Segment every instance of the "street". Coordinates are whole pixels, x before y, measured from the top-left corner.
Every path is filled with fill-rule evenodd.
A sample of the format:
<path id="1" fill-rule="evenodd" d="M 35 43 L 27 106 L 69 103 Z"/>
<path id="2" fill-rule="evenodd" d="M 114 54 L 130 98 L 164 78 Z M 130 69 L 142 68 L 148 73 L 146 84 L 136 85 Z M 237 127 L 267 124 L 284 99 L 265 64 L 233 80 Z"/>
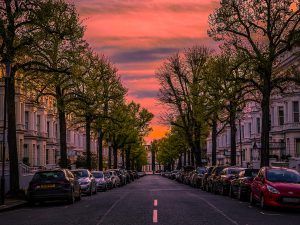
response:
<path id="1" fill-rule="evenodd" d="M 299 224 L 300 218 L 299 211 L 283 210 L 262 211 L 259 207 L 250 207 L 247 202 L 240 202 L 234 199 L 227 197 L 204 192 L 162 177 L 157 175 L 148 175 L 126 186 L 106 192 L 101 192 L 91 197 L 83 197 L 81 201 L 71 205 L 55 202 L 23 208 L 16 210 L 0 213 L 0 225 L 144 225 L 156 223 L 166 225 L 271 225 L 294 225 Z"/>

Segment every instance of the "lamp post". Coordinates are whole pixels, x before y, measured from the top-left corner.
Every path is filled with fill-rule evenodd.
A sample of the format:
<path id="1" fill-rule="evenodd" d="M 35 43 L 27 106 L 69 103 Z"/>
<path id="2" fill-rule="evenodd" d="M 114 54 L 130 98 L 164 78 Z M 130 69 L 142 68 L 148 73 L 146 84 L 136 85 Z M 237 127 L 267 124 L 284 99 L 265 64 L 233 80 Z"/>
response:
<path id="1" fill-rule="evenodd" d="M 6 133 L 6 111 L 7 111 L 6 107 L 7 99 L 6 95 L 7 89 L 7 80 L 10 76 L 11 70 L 11 64 L 10 60 L 6 60 L 4 61 L 5 67 L 5 74 L 3 74 L 4 76 L 4 98 L 3 123 L 3 128 L 2 147 L 2 165 L 1 184 L 1 204 L 4 205 L 5 201 L 5 172 L 4 174 L 5 166 L 5 155 L 6 151 L 5 147 Z"/>
<path id="2" fill-rule="evenodd" d="M 242 158 L 243 160 L 242 151 L 242 139 L 241 124 L 241 120 L 239 117 L 239 129 L 240 143 L 239 142 L 240 146 L 240 153 L 241 167 L 243 167 L 243 163 Z"/>

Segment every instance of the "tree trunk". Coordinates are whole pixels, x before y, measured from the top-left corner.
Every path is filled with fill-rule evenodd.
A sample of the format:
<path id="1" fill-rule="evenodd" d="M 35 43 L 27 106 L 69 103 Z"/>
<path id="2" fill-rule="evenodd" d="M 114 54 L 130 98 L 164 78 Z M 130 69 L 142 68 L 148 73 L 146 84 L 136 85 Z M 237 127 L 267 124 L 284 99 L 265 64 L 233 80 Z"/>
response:
<path id="1" fill-rule="evenodd" d="M 91 160 L 91 148 L 90 144 L 91 140 L 90 136 L 91 128 L 91 122 L 89 116 L 86 116 L 86 145 L 86 165 L 87 169 L 91 170 L 92 169 Z"/>
<path id="2" fill-rule="evenodd" d="M 212 166 L 215 166 L 216 164 L 216 160 L 217 144 L 217 122 L 218 121 L 214 120 L 212 122 Z"/>
<path id="3" fill-rule="evenodd" d="M 151 150 L 151 152 L 152 160 L 151 158 L 152 164 L 152 171 L 154 175 L 155 172 L 155 160 L 156 162 L 155 152 L 152 148 Z"/>
<path id="4" fill-rule="evenodd" d="M 122 168 L 125 168 L 125 150 L 123 147 L 122 150 L 121 154 L 122 160 Z"/>
<path id="5" fill-rule="evenodd" d="M 60 166 L 63 168 L 68 168 L 67 146 L 66 135 L 66 125 L 65 110 L 65 106 L 61 89 L 58 85 L 56 88 L 56 93 L 57 107 L 59 119 L 59 127 L 60 135 L 59 133 L 60 139 Z"/>
<path id="6" fill-rule="evenodd" d="M 191 150 L 188 150 L 188 164 L 190 167 L 191 163 Z"/>
<path id="7" fill-rule="evenodd" d="M 13 196 L 14 195 L 19 191 L 19 177 L 18 156 L 17 144 L 16 129 L 16 122 L 15 101 L 15 84 L 14 75 L 12 71 L 11 77 L 7 79 L 7 97 L 6 101 L 7 106 L 8 128 L 7 134 L 10 165 L 10 192 Z"/>
<path id="8" fill-rule="evenodd" d="M 113 146 L 113 157 L 114 159 L 113 164 L 113 168 L 116 169 L 118 168 L 118 153 L 117 155 L 118 151 L 117 153 L 118 148 L 115 146 Z"/>
<path id="9" fill-rule="evenodd" d="M 130 170 L 131 166 L 130 161 L 130 156 L 131 148 L 129 145 L 126 149 L 126 170 Z"/>
<path id="10" fill-rule="evenodd" d="M 194 155 L 192 155 L 192 163 L 193 167 L 195 165 L 193 161 L 195 156 L 196 166 L 197 167 L 201 167 L 202 165 L 201 147 L 201 126 L 198 124 L 196 124 L 194 132 L 194 137 L 195 141 L 194 142 Z"/>
<path id="11" fill-rule="evenodd" d="M 99 128 L 98 131 L 98 167 L 99 171 L 102 171 L 103 169 L 103 133 L 101 128 Z"/>
<path id="12" fill-rule="evenodd" d="M 232 102 L 230 102 L 229 117 L 230 128 L 231 144 L 231 160 L 230 164 L 231 166 L 235 166 L 236 164 L 236 130 L 236 122 L 235 124 L 236 116 L 236 111 L 235 107 L 234 107 Z"/>
<path id="13" fill-rule="evenodd" d="M 261 105 L 262 111 L 262 124 L 261 143 L 261 167 L 265 166 L 269 166 L 269 141 L 270 123 L 269 125 L 270 119 L 270 95 L 271 91 L 270 90 L 270 86 L 268 82 L 265 82 Z"/>
<path id="14" fill-rule="evenodd" d="M 187 151 L 188 150 L 184 149 L 183 158 L 183 166 L 186 166 L 187 164 Z"/>
<path id="15" fill-rule="evenodd" d="M 182 153 L 181 153 L 178 159 L 178 160 L 177 168 L 175 169 L 180 170 L 182 167 Z"/>
<path id="16" fill-rule="evenodd" d="M 112 159 L 111 161 L 112 155 L 112 148 L 110 145 L 108 148 L 108 169 L 111 169 Z"/>

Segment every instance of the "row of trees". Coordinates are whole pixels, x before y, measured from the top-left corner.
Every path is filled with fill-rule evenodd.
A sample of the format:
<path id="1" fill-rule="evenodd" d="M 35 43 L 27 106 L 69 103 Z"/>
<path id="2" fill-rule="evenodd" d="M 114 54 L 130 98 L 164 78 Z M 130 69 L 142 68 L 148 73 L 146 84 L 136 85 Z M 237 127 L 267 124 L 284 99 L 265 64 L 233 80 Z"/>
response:
<path id="1" fill-rule="evenodd" d="M 208 131 L 211 131 L 212 139 L 212 165 L 216 164 L 216 146 L 217 135 L 223 130 L 224 126 L 229 125 L 231 130 L 231 165 L 236 165 L 236 119 L 248 101 L 254 101 L 260 104 L 262 113 L 261 152 L 261 166 L 269 165 L 270 99 L 275 92 L 285 92 L 299 83 L 299 73 L 294 65 L 284 65 L 284 60 L 289 56 L 296 58 L 298 55 L 300 10 L 298 1 L 288 0 L 289 1 L 269 0 L 258 1 L 254 0 L 221 0 L 220 5 L 209 17 L 209 23 L 210 27 L 208 33 L 213 39 L 222 43 L 219 53 L 214 53 L 205 46 L 188 49 L 182 54 L 177 54 L 168 58 L 157 72 L 157 76 L 160 82 L 160 101 L 170 107 L 164 118 L 169 124 L 182 130 L 185 138 L 185 142 L 191 150 L 196 160 L 196 166 L 202 166 L 201 158 L 202 154 L 201 141 L 207 137 Z M 166 139 L 170 140 L 174 134 L 173 129 Z M 217 124 L 224 124 L 223 128 Z M 162 146 L 162 151 L 166 150 Z"/>
<path id="2" fill-rule="evenodd" d="M 10 76 L 7 80 L 7 89 L 8 141 L 10 165 L 10 189 L 13 194 L 19 190 L 18 155 L 16 136 L 15 97 L 16 84 L 23 88 L 28 98 L 38 104 L 42 96 L 51 96 L 55 99 L 59 123 L 60 157 L 60 166 L 64 168 L 68 166 L 66 131 L 68 126 L 85 127 L 86 135 L 86 167 L 92 169 L 92 157 L 90 145 L 91 134 L 98 137 L 98 169 L 103 170 L 102 146 L 104 141 L 112 143 L 114 158 L 113 167 L 117 168 L 118 151 L 122 151 L 123 161 L 125 160 L 123 152 L 126 152 L 126 167 L 137 166 L 146 158 L 143 146 L 143 137 L 150 131 L 149 124 L 153 115 L 138 104 L 134 102 L 127 104 L 125 98 L 127 91 L 121 82 L 115 66 L 104 56 L 97 55 L 83 38 L 85 29 L 80 20 L 74 5 L 62 0 L 22 0 L 18 1 L 6 0 L 0 0 L 0 58 L 1 64 L 6 66 L 10 71 Z M 72 118 L 69 122 L 67 118 Z"/>

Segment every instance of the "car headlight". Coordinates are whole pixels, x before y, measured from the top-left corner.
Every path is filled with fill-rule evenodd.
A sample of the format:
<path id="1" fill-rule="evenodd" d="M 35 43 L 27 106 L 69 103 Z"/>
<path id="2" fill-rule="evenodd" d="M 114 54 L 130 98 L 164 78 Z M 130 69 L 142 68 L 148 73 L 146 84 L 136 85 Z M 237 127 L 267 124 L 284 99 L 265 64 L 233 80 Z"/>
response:
<path id="1" fill-rule="evenodd" d="M 276 194 L 280 194 L 280 192 L 275 188 L 269 185 L 266 185 L 267 188 L 269 192 Z"/>

